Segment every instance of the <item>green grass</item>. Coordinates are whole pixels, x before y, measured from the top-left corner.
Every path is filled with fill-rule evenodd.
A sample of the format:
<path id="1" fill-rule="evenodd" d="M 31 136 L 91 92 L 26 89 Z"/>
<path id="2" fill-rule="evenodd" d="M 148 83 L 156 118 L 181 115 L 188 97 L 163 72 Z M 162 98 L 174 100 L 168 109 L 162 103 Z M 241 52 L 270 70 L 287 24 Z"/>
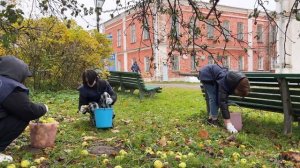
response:
<path id="1" fill-rule="evenodd" d="M 153 167 L 154 160 L 160 160 L 165 164 L 165 168 L 179 167 L 180 162 L 185 162 L 188 168 L 195 167 L 237 167 L 293 167 L 293 163 L 280 160 L 279 156 L 282 151 L 297 150 L 300 146 L 300 132 L 298 126 L 294 125 L 292 136 L 286 136 L 282 134 L 283 124 L 283 115 L 275 113 L 247 109 L 243 109 L 243 130 L 237 135 L 235 140 L 230 142 L 226 140 L 231 134 L 227 133 L 224 128 L 208 126 L 205 121 L 206 115 L 205 101 L 202 97 L 199 90 L 192 89 L 164 88 L 162 93 L 156 95 L 152 98 L 146 98 L 142 101 L 138 100 L 137 92 L 133 95 L 119 93 L 117 102 L 114 108 L 116 116 L 113 130 L 102 130 L 91 127 L 89 123 L 89 115 L 77 114 L 78 98 L 78 93 L 74 91 L 35 93 L 31 95 L 32 99 L 37 102 L 43 102 L 49 105 L 50 111 L 48 115 L 60 122 L 59 129 L 56 140 L 55 148 L 45 149 L 37 153 L 31 152 L 24 148 L 29 145 L 29 131 L 25 131 L 5 152 L 14 156 L 14 165 L 20 166 L 21 160 L 28 159 L 34 166 L 67 167 L 114 167 L 119 164 L 124 168 Z M 114 147 L 119 150 L 123 149 L 128 153 L 122 156 L 118 153 L 108 156 L 101 155 L 99 156 L 93 155 L 84 156 L 79 153 L 85 149 L 90 149 L 93 144 L 100 144 Z M 34 164 L 33 160 L 42 156 L 48 159 L 41 165 Z M 96 138 L 88 141 L 88 146 L 83 147 L 82 143 L 87 135 Z M 199 136 L 199 130 L 207 131 L 209 135 L 208 139 Z M 241 156 L 235 159 L 232 154 L 236 152 Z M 108 159 L 110 164 L 103 164 L 103 159 Z M 247 163 L 242 165 L 241 159 L 246 159 Z M 238 111 L 238 108 L 232 108 L 232 111 Z M 150 147 L 153 152 L 146 152 Z M 5 163 L 0 166 L 5 167 Z"/>

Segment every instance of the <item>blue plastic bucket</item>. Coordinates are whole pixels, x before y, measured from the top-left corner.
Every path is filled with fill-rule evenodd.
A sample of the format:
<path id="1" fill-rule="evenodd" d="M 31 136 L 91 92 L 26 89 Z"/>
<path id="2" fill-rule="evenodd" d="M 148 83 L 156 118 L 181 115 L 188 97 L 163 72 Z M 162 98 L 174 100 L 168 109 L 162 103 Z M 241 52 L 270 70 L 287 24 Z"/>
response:
<path id="1" fill-rule="evenodd" d="M 111 128 L 113 123 L 113 109 L 111 108 L 99 108 L 95 110 L 94 109 L 95 120 L 95 124 L 97 128 Z"/>

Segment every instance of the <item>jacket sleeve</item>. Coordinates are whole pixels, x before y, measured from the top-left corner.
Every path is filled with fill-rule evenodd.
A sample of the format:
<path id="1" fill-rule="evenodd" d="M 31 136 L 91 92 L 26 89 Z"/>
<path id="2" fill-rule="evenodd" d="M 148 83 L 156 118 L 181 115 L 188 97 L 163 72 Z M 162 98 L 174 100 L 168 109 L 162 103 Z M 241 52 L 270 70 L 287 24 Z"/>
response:
<path id="1" fill-rule="evenodd" d="M 109 83 L 106 81 L 106 90 L 105 88 L 106 91 L 111 97 L 113 101 L 112 105 L 116 102 L 117 98 L 117 95 L 113 90 Z"/>
<path id="2" fill-rule="evenodd" d="M 89 103 L 87 100 L 86 96 L 83 94 L 81 90 L 79 90 L 79 99 L 78 110 L 80 110 L 80 107 L 83 105 L 88 105 Z"/>
<path id="3" fill-rule="evenodd" d="M 229 97 L 228 93 L 224 90 L 222 86 L 219 86 L 218 91 L 218 99 L 220 110 L 224 119 L 230 119 L 230 115 L 228 107 L 228 97 Z"/>
<path id="4" fill-rule="evenodd" d="M 15 116 L 20 119 L 24 121 L 28 121 L 40 118 L 42 116 L 47 112 L 46 108 L 44 104 L 40 104 L 34 103 L 30 101 L 27 93 L 20 89 L 16 89 L 3 101 L 2 106 L 6 111 L 7 109 L 8 114 L 11 115 Z"/>

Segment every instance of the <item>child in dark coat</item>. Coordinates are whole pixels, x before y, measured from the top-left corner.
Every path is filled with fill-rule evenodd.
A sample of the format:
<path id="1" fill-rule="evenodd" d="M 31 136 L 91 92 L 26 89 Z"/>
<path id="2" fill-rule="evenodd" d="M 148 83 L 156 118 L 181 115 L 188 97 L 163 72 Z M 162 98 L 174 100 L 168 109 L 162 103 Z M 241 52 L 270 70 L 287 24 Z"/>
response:
<path id="1" fill-rule="evenodd" d="M 199 79 L 202 83 L 206 93 L 207 99 L 209 106 L 209 115 L 208 122 L 214 125 L 218 125 L 218 110 L 219 108 L 224 119 L 224 123 L 227 130 L 232 133 L 236 133 L 238 132 L 232 124 L 230 120 L 230 114 L 228 108 L 228 96 L 233 94 L 239 96 L 243 97 L 247 96 L 250 90 L 250 86 L 249 81 L 246 76 L 241 73 L 229 71 L 225 68 L 223 68 L 216 64 L 212 64 L 204 67 L 199 71 Z"/>

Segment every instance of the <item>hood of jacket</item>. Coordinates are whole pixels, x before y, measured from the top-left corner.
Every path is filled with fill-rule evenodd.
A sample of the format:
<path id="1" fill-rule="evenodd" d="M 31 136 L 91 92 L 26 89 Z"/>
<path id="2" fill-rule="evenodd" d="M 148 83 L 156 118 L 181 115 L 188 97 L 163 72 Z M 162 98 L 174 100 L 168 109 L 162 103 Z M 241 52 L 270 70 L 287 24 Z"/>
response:
<path id="1" fill-rule="evenodd" d="M 0 58 L 0 75 L 4 76 L 11 79 L 15 80 L 22 83 L 27 77 L 32 76 L 31 72 L 30 72 L 27 64 L 23 61 L 19 59 L 14 56 L 3 56 L 1 57 Z"/>
<path id="2" fill-rule="evenodd" d="M 237 72 L 229 71 L 226 76 L 225 79 L 225 80 L 227 84 L 228 89 L 230 93 L 233 93 L 235 88 L 236 88 L 240 81 L 241 80 L 246 77 L 243 73 Z"/>

